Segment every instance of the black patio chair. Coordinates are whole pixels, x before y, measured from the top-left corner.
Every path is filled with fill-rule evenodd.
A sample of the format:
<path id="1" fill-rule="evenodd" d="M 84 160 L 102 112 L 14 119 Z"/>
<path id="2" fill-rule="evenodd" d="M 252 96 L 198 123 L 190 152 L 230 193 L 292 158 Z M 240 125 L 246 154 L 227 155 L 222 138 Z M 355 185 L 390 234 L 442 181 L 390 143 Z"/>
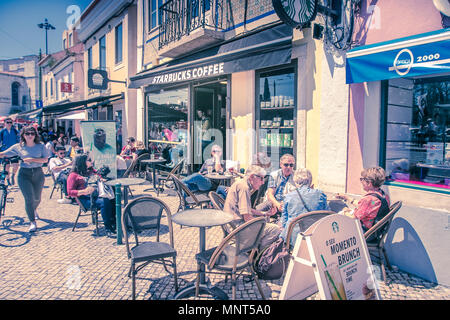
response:
<path id="1" fill-rule="evenodd" d="M 251 197 L 251 203 L 253 208 L 255 208 L 258 204 L 262 203 L 262 201 L 264 197 L 267 190 L 268 183 L 269 177 L 267 174 L 264 178 L 264 182 L 262 186 L 257 190 L 252 192 Z"/>
<path id="2" fill-rule="evenodd" d="M 198 272 L 196 282 L 196 296 L 198 296 L 200 279 L 201 264 L 206 265 L 209 271 L 204 272 L 209 273 L 222 274 L 226 276 L 231 275 L 232 287 L 232 299 L 236 300 L 236 287 L 237 277 L 243 273 L 247 269 L 250 273 L 257 286 L 262 299 L 265 300 L 265 297 L 257 276 L 253 269 L 253 262 L 266 222 L 264 217 L 260 217 L 251 220 L 241 225 L 232 231 L 223 239 L 219 246 L 210 249 L 196 255 L 198 263 Z M 219 271 L 212 271 L 215 269 Z"/>
<path id="3" fill-rule="evenodd" d="M 207 194 L 203 193 L 194 194 L 176 175 L 170 174 L 170 179 L 174 182 L 177 194 L 179 198 L 179 206 L 177 212 L 181 210 L 191 209 L 197 207 L 202 208 L 210 202 L 210 200 Z M 183 195 L 186 194 L 186 196 Z"/>
<path id="4" fill-rule="evenodd" d="M 55 190 L 58 191 L 59 189 L 60 193 L 60 199 L 62 199 L 64 195 L 63 194 L 63 190 L 64 186 L 63 183 L 59 182 L 57 182 L 53 174 L 54 173 L 50 173 L 51 176 L 53 181 L 53 187 L 51 192 L 50 195 L 49 199 L 51 199 Z"/>
<path id="5" fill-rule="evenodd" d="M 77 225 L 79 218 L 83 216 L 91 216 L 92 220 L 92 222 L 95 226 L 96 230 L 96 235 L 99 236 L 99 231 L 98 224 L 99 226 L 98 215 L 99 209 L 95 208 L 92 211 L 91 208 L 86 208 L 79 199 L 78 197 L 75 197 L 75 200 L 79 207 L 79 210 L 75 221 L 73 226 L 72 231 L 74 231 Z"/>
<path id="6" fill-rule="evenodd" d="M 150 196 L 142 196 L 128 203 L 124 210 L 122 217 L 122 224 L 124 232 L 125 243 L 128 257 L 131 261 L 131 264 L 128 276 L 132 278 L 132 299 L 135 299 L 136 286 L 135 288 L 136 275 L 141 269 L 151 263 L 155 263 L 162 264 L 167 272 L 170 273 L 167 268 L 166 264 L 170 265 L 173 269 L 175 291 L 178 291 L 178 285 L 176 265 L 176 257 L 177 253 L 174 247 L 174 239 L 171 213 L 169 207 L 162 201 Z M 160 242 L 160 238 L 161 218 L 164 212 L 166 213 L 169 231 L 169 243 Z M 156 230 L 156 241 L 151 241 L 143 242 L 139 241 L 139 237 L 145 230 Z M 130 234 L 134 234 L 134 245 L 133 247 L 129 239 Z"/>
<path id="7" fill-rule="evenodd" d="M 223 210 L 225 202 L 225 198 L 224 200 L 219 194 L 214 191 L 210 191 L 208 194 L 209 197 L 212 205 L 214 208 L 215 209 L 219 210 Z M 221 227 L 225 237 L 231 232 L 233 228 L 229 225 L 227 224 L 225 225 L 221 225 Z"/>
<path id="8" fill-rule="evenodd" d="M 286 235 L 285 244 L 286 249 L 290 252 L 291 250 L 291 237 L 295 227 L 297 232 L 304 232 L 313 224 L 317 221 L 327 216 L 336 213 L 332 211 L 322 210 L 318 210 L 316 211 L 312 211 L 301 214 L 293 219 L 291 221 L 287 227 L 287 231 Z"/>
<path id="9" fill-rule="evenodd" d="M 182 167 L 184 163 L 184 159 L 182 159 L 174 166 L 170 172 L 160 170 L 158 175 L 156 177 L 157 193 L 158 197 L 160 192 L 164 192 L 164 188 L 168 185 L 167 184 L 170 180 L 170 174 L 174 175 L 179 178 L 179 175 L 182 169 Z"/>
<path id="10" fill-rule="evenodd" d="M 384 260 L 390 270 L 392 269 L 384 247 L 386 237 L 390 227 L 392 221 L 395 215 L 402 206 L 402 201 L 398 201 L 389 207 L 391 208 L 386 216 L 385 216 L 368 230 L 364 234 L 366 241 L 367 246 L 371 255 L 380 260 L 381 270 L 382 268 L 383 281 L 386 281 L 386 273 Z"/>

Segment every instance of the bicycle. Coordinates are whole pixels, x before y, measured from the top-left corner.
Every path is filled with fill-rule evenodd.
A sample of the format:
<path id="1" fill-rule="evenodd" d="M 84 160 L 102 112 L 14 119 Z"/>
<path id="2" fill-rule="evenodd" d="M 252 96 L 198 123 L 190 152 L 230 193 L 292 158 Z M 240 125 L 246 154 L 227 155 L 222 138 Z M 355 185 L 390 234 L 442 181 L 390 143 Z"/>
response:
<path id="1" fill-rule="evenodd" d="M 8 174 L 6 167 L 13 160 L 18 157 L 13 157 L 9 158 L 3 158 L 2 165 L 2 170 L 0 173 L 0 222 L 3 215 L 4 216 L 5 215 L 5 211 L 6 203 L 14 203 L 14 198 L 10 197 L 8 199 L 8 189 L 9 185 L 7 181 L 6 181 Z"/>

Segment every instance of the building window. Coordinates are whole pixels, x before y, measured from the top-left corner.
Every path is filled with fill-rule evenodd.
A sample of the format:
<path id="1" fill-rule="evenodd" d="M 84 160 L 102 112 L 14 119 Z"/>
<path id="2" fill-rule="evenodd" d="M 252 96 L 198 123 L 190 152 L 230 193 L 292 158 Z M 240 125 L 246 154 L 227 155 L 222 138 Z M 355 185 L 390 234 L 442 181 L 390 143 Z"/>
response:
<path id="1" fill-rule="evenodd" d="M 121 62 L 122 62 L 123 56 L 123 38 L 122 23 L 120 23 L 115 29 L 115 63 L 117 64 Z"/>
<path id="2" fill-rule="evenodd" d="M 22 106 L 26 106 L 27 102 L 27 97 L 28 96 L 24 95 L 22 97 Z"/>
<path id="3" fill-rule="evenodd" d="M 172 89 L 161 92 L 150 93 L 147 97 L 147 112 L 148 116 L 147 123 L 147 127 L 148 149 L 153 153 L 160 153 L 169 162 L 175 164 L 183 159 L 187 160 L 188 125 L 187 127 L 188 115 L 188 111 L 189 89 L 186 87 L 176 89 Z M 173 143 L 165 147 L 158 142 L 162 140 L 168 140 Z"/>
<path id="4" fill-rule="evenodd" d="M 18 106 L 19 104 L 19 92 L 20 84 L 17 82 L 13 82 L 11 86 L 11 97 L 12 105 L 14 106 Z"/>
<path id="5" fill-rule="evenodd" d="M 384 164 L 390 179 L 394 181 L 424 186 L 450 188 L 450 148 L 449 144 L 450 136 L 450 76 L 435 78 L 405 79 L 389 80 L 386 90 L 387 98 L 387 103 L 385 111 L 385 151 Z"/>
<path id="6" fill-rule="evenodd" d="M 88 49 L 87 53 L 88 69 L 92 69 L 92 47 Z"/>
<path id="7" fill-rule="evenodd" d="M 104 35 L 99 41 L 99 69 L 104 70 L 106 70 L 106 40 Z"/>
<path id="8" fill-rule="evenodd" d="M 68 47 L 72 47 L 73 45 L 73 34 L 70 34 L 69 37 L 69 43 Z"/>
<path id="9" fill-rule="evenodd" d="M 66 46 L 66 39 L 63 39 L 63 49 L 64 49 L 68 48 Z"/>
<path id="10" fill-rule="evenodd" d="M 159 26 L 160 22 L 159 21 L 159 16 L 158 11 L 159 13 L 159 8 L 163 3 L 165 1 L 161 0 L 149 0 L 148 5 L 149 3 L 149 22 L 150 30 L 158 26 Z"/>
<path id="11" fill-rule="evenodd" d="M 53 79 L 50 79 L 50 96 L 53 97 Z"/>
<path id="12" fill-rule="evenodd" d="M 48 98 L 48 83 L 49 82 L 45 81 L 45 98 Z"/>

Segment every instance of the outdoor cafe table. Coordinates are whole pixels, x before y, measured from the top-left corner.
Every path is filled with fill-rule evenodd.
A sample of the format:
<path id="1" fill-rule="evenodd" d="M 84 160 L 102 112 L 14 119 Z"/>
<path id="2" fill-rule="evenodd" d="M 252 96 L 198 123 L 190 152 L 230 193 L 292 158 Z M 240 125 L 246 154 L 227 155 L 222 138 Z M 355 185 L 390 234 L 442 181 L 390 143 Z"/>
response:
<path id="1" fill-rule="evenodd" d="M 209 227 L 225 225 L 235 219 L 232 214 L 220 210 L 212 209 L 187 209 L 189 210 L 184 210 L 177 213 L 172 216 L 172 221 L 182 226 L 199 227 L 199 246 L 200 254 L 206 250 L 206 228 Z M 199 291 L 208 293 L 222 300 L 228 299 L 227 294 L 218 288 L 214 287 L 210 288 L 206 281 L 204 270 L 204 265 L 200 263 L 200 282 Z M 190 296 L 194 293 L 195 295 L 195 282 L 181 290 L 175 295 L 174 299 L 182 299 Z"/>
<path id="2" fill-rule="evenodd" d="M 146 164 L 151 164 L 153 173 L 153 186 L 155 191 L 157 190 L 156 187 L 156 164 L 158 163 L 162 163 L 166 161 L 165 159 L 144 159 L 146 160 L 141 160 L 141 163 Z"/>
<path id="3" fill-rule="evenodd" d="M 223 185 L 230 186 L 230 184 L 231 180 L 235 177 L 231 174 L 227 174 L 209 173 L 205 175 L 205 177 L 211 180 L 217 180 L 219 181 L 219 185 Z"/>
<path id="4" fill-rule="evenodd" d="M 117 178 L 119 179 L 115 179 L 107 181 L 106 184 L 114 188 L 116 184 L 120 184 L 123 188 L 123 196 L 124 206 L 126 206 L 128 202 L 127 192 L 127 188 L 132 185 L 138 185 L 142 184 L 146 182 L 146 180 L 141 178 Z"/>

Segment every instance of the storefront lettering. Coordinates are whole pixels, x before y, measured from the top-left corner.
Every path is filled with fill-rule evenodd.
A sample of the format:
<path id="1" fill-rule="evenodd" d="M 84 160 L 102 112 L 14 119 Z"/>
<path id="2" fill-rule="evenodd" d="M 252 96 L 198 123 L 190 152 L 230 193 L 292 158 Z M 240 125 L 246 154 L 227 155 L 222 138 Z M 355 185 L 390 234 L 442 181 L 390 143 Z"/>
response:
<path id="1" fill-rule="evenodd" d="M 352 247 L 357 245 L 356 237 L 351 237 L 351 238 L 341 241 L 335 244 L 335 239 L 331 239 L 326 241 L 326 245 L 330 247 L 331 254 L 334 255 L 340 253 L 341 251 L 348 250 L 338 255 L 338 265 L 341 266 L 351 261 L 356 260 L 360 257 L 361 253 L 359 247 L 350 249 Z"/>
<path id="2" fill-rule="evenodd" d="M 224 62 L 221 63 L 208 65 L 201 67 L 186 70 L 162 75 L 155 76 L 152 81 L 152 84 L 160 84 L 176 82 L 189 80 L 199 78 L 218 75 L 224 73 Z"/>

